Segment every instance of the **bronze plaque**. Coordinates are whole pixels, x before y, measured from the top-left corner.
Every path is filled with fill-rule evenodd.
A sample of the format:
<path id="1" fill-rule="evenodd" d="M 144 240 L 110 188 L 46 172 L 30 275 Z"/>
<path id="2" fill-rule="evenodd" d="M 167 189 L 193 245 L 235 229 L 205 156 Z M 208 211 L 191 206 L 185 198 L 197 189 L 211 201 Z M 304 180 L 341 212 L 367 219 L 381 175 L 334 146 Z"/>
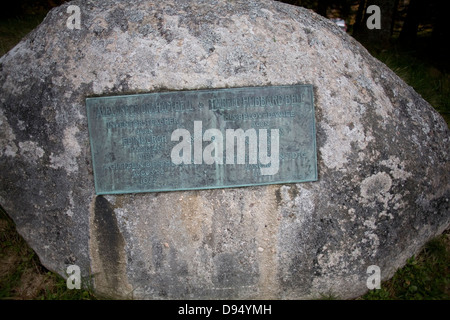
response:
<path id="1" fill-rule="evenodd" d="M 164 92 L 131 95 L 87 98 L 86 103 L 96 191 L 97 194 L 110 194 L 220 188 L 313 181 L 317 180 L 317 169 L 313 85 L 291 85 L 258 87 Z"/>

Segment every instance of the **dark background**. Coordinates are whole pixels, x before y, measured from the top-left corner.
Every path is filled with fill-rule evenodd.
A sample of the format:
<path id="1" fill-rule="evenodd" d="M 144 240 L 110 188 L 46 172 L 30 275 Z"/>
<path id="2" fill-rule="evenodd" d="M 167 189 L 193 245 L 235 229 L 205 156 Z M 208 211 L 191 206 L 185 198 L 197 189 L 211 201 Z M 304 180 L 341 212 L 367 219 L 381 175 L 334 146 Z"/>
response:
<path id="1" fill-rule="evenodd" d="M 446 43 L 449 39 L 449 5 L 450 1 L 446 0 L 315 0 L 284 0 L 284 2 L 309 8 L 327 18 L 339 17 L 345 20 L 348 27 L 347 31 L 363 44 L 371 49 L 386 49 L 396 45 L 401 45 L 402 49 L 415 50 L 420 56 L 431 58 L 436 66 L 447 71 L 449 70 L 448 56 L 450 52 Z M 367 17 L 371 15 L 366 13 L 366 8 L 371 5 L 378 5 L 381 10 L 381 30 L 369 30 L 366 26 Z"/>

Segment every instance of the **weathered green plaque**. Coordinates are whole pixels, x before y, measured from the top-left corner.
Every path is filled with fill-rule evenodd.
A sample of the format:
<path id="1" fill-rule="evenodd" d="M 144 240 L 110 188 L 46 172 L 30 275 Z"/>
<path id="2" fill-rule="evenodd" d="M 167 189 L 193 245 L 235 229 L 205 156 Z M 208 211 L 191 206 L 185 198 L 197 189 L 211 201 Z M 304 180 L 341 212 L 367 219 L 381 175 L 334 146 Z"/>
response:
<path id="1" fill-rule="evenodd" d="M 313 181 L 317 180 L 317 170 L 313 89 L 311 85 L 252 87 L 224 89 L 164 92 L 119 96 L 87 98 L 86 103 L 96 190 L 96 194 L 108 194 L 203 189 Z"/>

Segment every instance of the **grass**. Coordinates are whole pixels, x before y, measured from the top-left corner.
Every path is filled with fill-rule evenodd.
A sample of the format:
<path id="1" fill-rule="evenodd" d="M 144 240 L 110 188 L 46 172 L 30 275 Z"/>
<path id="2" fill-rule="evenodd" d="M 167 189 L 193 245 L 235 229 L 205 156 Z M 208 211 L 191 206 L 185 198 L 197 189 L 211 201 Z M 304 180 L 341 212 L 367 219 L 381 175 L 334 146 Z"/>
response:
<path id="1" fill-rule="evenodd" d="M 23 299 L 30 300 L 76 300 L 95 299 L 91 289 L 87 288 L 77 290 L 69 290 L 66 285 L 66 280 L 60 276 L 48 270 L 42 266 L 37 255 L 17 232 L 13 221 L 7 215 L 4 210 L 0 206 L 0 300 L 6 300 L 10 299 L 19 300 Z"/>
<path id="2" fill-rule="evenodd" d="M 392 278 L 381 285 L 381 289 L 376 290 L 372 290 L 360 298 L 364 300 L 450 300 L 450 230 L 427 243 L 423 250 L 416 256 L 411 257 L 403 268 L 399 269 Z"/>
<path id="3" fill-rule="evenodd" d="M 49 271 L 42 266 L 37 256 L 16 231 L 14 223 L 0 207 L 0 299 L 35 299 L 39 300 L 92 299 L 96 298 L 91 289 L 71 290 L 67 289 L 66 282 L 61 276 Z M 393 278 L 383 283 L 381 289 L 371 291 L 358 299 L 371 300 L 391 300 L 450 299 L 450 234 L 447 232 L 428 243 L 420 254 L 409 259 L 404 267 L 398 270 Z M 417 55 L 417 51 L 405 50 L 394 45 L 387 50 L 370 50 L 372 54 L 387 65 L 410 85 L 444 117 L 448 125 L 450 118 L 450 81 L 448 69 L 436 67 L 432 60 Z M 0 20 L 0 55 L 4 54 L 20 41 L 24 36 L 40 23 L 45 16 L 45 12 L 40 11 L 23 16 Z M 335 299 L 335 297 L 326 295 L 322 299 Z"/>

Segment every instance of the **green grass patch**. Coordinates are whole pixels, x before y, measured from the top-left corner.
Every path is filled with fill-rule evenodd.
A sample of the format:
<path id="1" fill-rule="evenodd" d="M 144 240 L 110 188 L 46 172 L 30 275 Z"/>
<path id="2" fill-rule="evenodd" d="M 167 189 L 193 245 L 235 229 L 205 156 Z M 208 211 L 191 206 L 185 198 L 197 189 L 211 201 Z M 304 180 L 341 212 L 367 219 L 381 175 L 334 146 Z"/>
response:
<path id="1" fill-rule="evenodd" d="M 378 50 L 371 50 L 371 54 L 384 63 L 417 92 L 441 114 L 448 124 L 450 120 L 450 74 L 435 67 L 428 59 L 418 57 L 416 51 L 408 51 L 393 45 L 389 50 L 376 51 Z"/>
<path id="2" fill-rule="evenodd" d="M 397 271 L 392 279 L 382 283 L 381 289 L 370 291 L 360 299 L 371 300 L 450 300 L 450 233 L 445 233 L 440 236 L 428 242 L 419 255 L 411 257 L 408 261 L 405 266 Z"/>
<path id="3" fill-rule="evenodd" d="M 36 297 L 37 300 L 97 300 L 97 298 L 90 287 L 79 289 L 68 289 L 67 286 L 66 280 L 54 273 L 48 271 L 47 276 L 52 282 L 52 287 L 46 287 L 41 294 Z"/>

